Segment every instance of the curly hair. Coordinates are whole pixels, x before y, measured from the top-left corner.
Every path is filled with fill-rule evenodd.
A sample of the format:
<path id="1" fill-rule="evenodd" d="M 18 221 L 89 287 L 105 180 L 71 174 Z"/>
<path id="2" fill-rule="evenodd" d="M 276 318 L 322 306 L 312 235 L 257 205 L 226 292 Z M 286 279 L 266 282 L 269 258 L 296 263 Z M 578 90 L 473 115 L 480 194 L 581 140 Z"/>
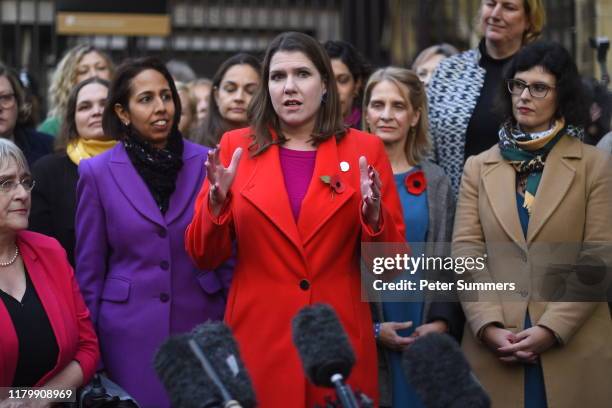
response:
<path id="1" fill-rule="evenodd" d="M 59 63 L 53 75 L 49 89 L 50 107 L 48 117 L 63 117 L 71 91 L 76 84 L 77 72 L 77 67 L 83 56 L 92 52 L 96 52 L 105 59 L 111 76 L 113 75 L 114 66 L 109 56 L 105 53 L 90 44 L 82 44 L 74 47 L 67 52 Z"/>

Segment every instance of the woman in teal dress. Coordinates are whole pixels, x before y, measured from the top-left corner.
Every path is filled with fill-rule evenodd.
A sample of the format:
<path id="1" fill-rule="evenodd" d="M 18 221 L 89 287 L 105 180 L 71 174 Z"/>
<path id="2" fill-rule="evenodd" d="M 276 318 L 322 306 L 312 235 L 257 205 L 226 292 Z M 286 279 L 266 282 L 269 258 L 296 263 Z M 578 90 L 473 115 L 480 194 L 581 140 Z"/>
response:
<path id="1" fill-rule="evenodd" d="M 363 108 L 365 128 L 382 139 L 391 163 L 402 206 L 406 228 L 406 241 L 410 243 L 413 255 L 448 256 L 449 243 L 451 239 L 454 213 L 454 199 L 449 180 L 440 167 L 426 159 L 430 146 L 428 133 L 427 106 L 426 94 L 422 83 L 414 72 L 403 68 L 387 67 L 373 73 L 365 87 Z M 414 389 L 410 387 L 401 367 L 401 352 L 419 337 L 431 332 L 448 333 L 460 339 L 464 316 L 458 303 L 433 302 L 413 299 L 413 301 L 384 301 L 373 306 L 375 326 L 374 332 L 378 339 L 381 397 L 381 407 L 423 407 Z M 418 281 L 422 274 L 420 270 L 409 278 Z"/>

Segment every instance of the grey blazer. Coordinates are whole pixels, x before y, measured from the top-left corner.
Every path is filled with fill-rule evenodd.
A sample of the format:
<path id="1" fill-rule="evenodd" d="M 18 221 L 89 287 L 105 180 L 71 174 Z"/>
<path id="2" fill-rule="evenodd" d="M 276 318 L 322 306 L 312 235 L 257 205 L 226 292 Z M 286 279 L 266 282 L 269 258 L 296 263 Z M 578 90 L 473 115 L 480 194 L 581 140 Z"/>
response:
<path id="1" fill-rule="evenodd" d="M 427 160 L 421 163 L 427 183 L 427 198 L 429 214 L 429 222 L 426 240 L 428 245 L 425 255 L 442 257 L 450 256 L 450 243 L 452 239 L 455 209 L 455 198 L 449 178 L 439 166 Z M 464 323 L 463 312 L 459 303 L 436 302 L 426 299 L 423 314 L 423 322 L 430 322 L 436 320 L 445 320 L 449 326 L 450 334 L 456 339 L 461 339 Z M 380 400 L 380 407 L 391 406 L 392 400 L 392 384 L 388 358 L 386 350 L 382 344 L 377 342 L 379 374 Z M 378 302 L 371 303 L 374 322 L 384 322 L 382 303 Z"/>

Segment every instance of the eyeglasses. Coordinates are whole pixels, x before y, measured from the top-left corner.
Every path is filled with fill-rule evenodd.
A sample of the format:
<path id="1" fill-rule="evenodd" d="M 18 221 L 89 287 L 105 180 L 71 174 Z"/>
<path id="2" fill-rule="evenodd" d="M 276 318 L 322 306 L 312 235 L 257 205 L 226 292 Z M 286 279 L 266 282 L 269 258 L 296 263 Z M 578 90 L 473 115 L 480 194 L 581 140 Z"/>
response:
<path id="1" fill-rule="evenodd" d="M 13 107 L 16 101 L 14 92 L 9 94 L 6 94 L 0 95 L 0 106 L 3 108 L 7 109 Z"/>
<path id="2" fill-rule="evenodd" d="M 521 95 L 526 87 L 528 88 L 530 95 L 535 98 L 542 98 L 546 97 L 548 93 L 551 89 L 555 89 L 556 88 L 543 83 L 538 83 L 528 84 L 522 80 L 514 79 L 507 79 L 506 81 L 509 92 L 514 95 Z"/>
<path id="3" fill-rule="evenodd" d="M 32 190 L 35 184 L 35 180 L 28 176 L 23 178 L 19 181 L 11 180 L 13 179 L 6 180 L 0 184 L 0 192 L 7 193 L 11 192 L 16 189 L 19 184 L 28 192 Z"/>

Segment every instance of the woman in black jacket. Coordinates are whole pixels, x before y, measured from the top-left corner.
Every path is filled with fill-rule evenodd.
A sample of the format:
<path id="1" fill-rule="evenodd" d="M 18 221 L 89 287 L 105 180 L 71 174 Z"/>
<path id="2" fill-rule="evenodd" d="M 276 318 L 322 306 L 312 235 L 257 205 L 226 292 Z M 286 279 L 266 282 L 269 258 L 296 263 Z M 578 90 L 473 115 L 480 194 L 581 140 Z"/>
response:
<path id="1" fill-rule="evenodd" d="M 72 92 L 69 98 L 66 114 L 62 121 L 63 125 L 56 144 L 56 152 L 43 158 L 33 166 L 32 171 L 37 186 L 32 193 L 32 207 L 30 215 L 30 229 L 57 238 L 66 251 L 70 262 L 74 267 L 74 257 L 75 235 L 74 223 L 76 204 L 76 186 L 78 178 L 77 168 L 80 161 L 104 152 L 115 145 L 116 141 L 109 139 L 104 135 L 101 122 L 109 86 L 108 81 L 95 77 L 79 83 Z"/>

